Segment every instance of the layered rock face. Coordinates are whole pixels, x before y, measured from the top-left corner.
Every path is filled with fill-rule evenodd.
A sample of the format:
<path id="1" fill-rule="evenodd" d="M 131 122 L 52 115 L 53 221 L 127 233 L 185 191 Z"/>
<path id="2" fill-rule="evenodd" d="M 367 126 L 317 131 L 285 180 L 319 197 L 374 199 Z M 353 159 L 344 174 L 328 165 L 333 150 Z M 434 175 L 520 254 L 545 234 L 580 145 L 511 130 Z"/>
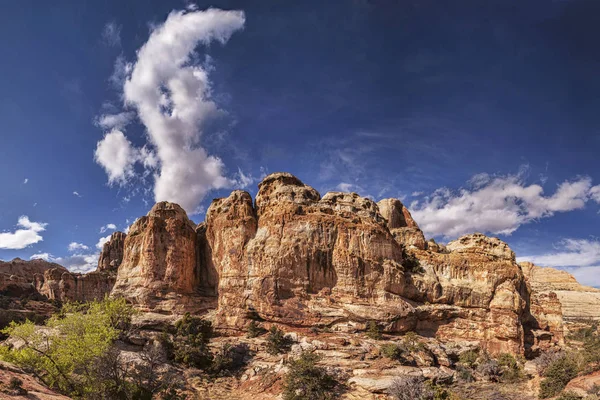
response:
<path id="1" fill-rule="evenodd" d="M 463 340 L 476 342 L 491 352 L 519 352 L 523 350 L 524 336 L 522 322 L 527 305 L 527 290 L 521 270 L 515 261 L 514 254 L 502 241 L 480 235 L 470 235 L 448 245 L 448 251 L 439 247 L 432 251 L 425 251 L 425 238 L 400 201 L 386 200 L 378 204 L 354 194 L 330 193 L 321 198 L 319 193 L 290 174 L 278 173 L 267 176 L 260 184 L 254 207 L 249 193 L 236 191 L 227 198 L 215 200 L 207 211 L 206 237 L 213 264 L 219 277 L 219 302 L 217 325 L 239 328 L 247 323 L 249 313 L 268 321 L 298 326 L 327 325 L 336 330 L 360 328 L 367 320 L 375 319 L 389 332 L 402 332 L 413 330 L 435 336 L 443 340 Z M 412 272 L 403 258 L 403 245 L 418 260 L 423 272 Z M 392 234 L 396 229 L 410 234 Z"/>
<path id="2" fill-rule="evenodd" d="M 199 274 L 196 269 L 196 257 L 197 235 L 196 228 L 181 207 L 172 203 L 162 202 L 156 204 L 146 216 L 140 218 L 132 224 L 124 243 L 123 259 L 118 271 L 115 285 L 112 291 L 112 296 L 121 296 L 140 306 L 160 311 L 179 311 L 188 309 L 197 310 L 205 308 L 205 304 L 198 298 Z"/>
<path id="3" fill-rule="evenodd" d="M 356 194 L 330 193 L 321 199 L 319 193 L 290 174 L 280 173 L 269 175 L 260 184 L 254 209 L 248 193 L 236 191 L 228 198 L 214 201 L 207 213 L 207 237 L 215 267 L 219 275 L 219 323 L 239 328 L 246 323 L 248 313 L 254 313 L 264 319 L 292 325 L 304 325 L 346 323 L 352 320 L 378 319 L 383 322 L 392 320 L 406 314 L 411 306 L 397 294 L 403 282 L 402 249 L 389 233 L 375 203 Z"/>
<path id="4" fill-rule="evenodd" d="M 35 284 L 36 276 L 41 276 L 47 271 L 53 269 L 59 269 L 64 272 L 68 271 L 65 268 L 57 264 L 38 259 L 27 261 L 15 257 L 12 261 L 6 262 L 0 261 L 0 293 L 10 296 L 16 297 L 33 293 L 35 290 Z"/>
<path id="5" fill-rule="evenodd" d="M 115 275 L 102 272 L 91 272 L 86 274 L 74 273 L 68 271 L 61 267 L 48 270 L 42 275 L 36 275 L 35 285 L 38 292 L 51 300 L 68 301 L 76 301 L 80 302 L 100 300 L 110 293 L 115 283 Z"/>
<path id="6" fill-rule="evenodd" d="M 506 352 L 521 352 L 524 348 L 524 337 L 523 322 L 528 312 L 527 308 L 529 296 L 522 272 L 515 260 L 514 254 L 505 243 L 495 238 L 490 238 L 480 234 L 464 236 L 448 244 L 445 253 L 417 250 L 413 251 L 425 273 L 411 275 L 416 292 L 407 294 L 411 299 L 431 304 L 420 306 L 416 326 L 416 331 L 435 336 L 442 340 L 456 340 L 480 342 L 484 348 L 493 353 Z"/>
<path id="7" fill-rule="evenodd" d="M 550 296 L 553 292 L 560 302 L 562 311 L 563 318 L 567 321 L 573 321 L 579 319 L 591 319 L 600 320 L 600 289 L 580 285 L 572 275 L 565 271 L 552 268 L 539 267 L 529 262 L 522 262 L 520 265 L 534 293 Z"/>
<path id="8" fill-rule="evenodd" d="M 394 237 L 398 242 L 406 246 L 413 247 L 423 250 L 427 248 L 427 244 L 424 235 L 412 217 L 408 209 L 397 199 L 384 199 L 377 203 L 380 213 L 387 221 L 387 226 Z"/>
<path id="9" fill-rule="evenodd" d="M 104 244 L 98 260 L 98 266 L 97 271 L 111 271 L 115 272 L 120 265 L 123 259 L 124 244 L 125 242 L 126 234 L 122 232 L 114 232 L 111 236 L 108 242 Z"/>

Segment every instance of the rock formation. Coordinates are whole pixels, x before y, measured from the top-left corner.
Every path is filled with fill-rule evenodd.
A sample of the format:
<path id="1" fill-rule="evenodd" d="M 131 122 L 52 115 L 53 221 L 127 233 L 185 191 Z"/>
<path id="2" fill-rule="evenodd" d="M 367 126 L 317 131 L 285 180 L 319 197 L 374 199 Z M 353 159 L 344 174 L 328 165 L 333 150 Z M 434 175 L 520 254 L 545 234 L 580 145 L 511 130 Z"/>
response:
<path id="1" fill-rule="evenodd" d="M 85 274 L 70 272 L 61 267 L 47 270 L 43 275 L 37 275 L 34 283 L 38 292 L 51 300 L 84 302 L 87 301 L 100 300 L 110 293 L 115 282 L 115 278 L 114 274 L 96 271 Z"/>
<path id="2" fill-rule="evenodd" d="M 0 261 L 0 292 L 8 296 L 17 297 L 34 293 L 35 291 L 35 277 L 42 275 L 48 270 L 57 268 L 63 271 L 67 271 L 63 266 L 40 259 L 26 261 L 19 258 L 16 258 L 11 261 L 7 262 Z"/>
<path id="3" fill-rule="evenodd" d="M 408 247 L 412 246 L 422 250 L 427 249 L 427 244 L 424 235 L 412 217 L 408 209 L 397 199 L 384 199 L 377 203 L 380 213 L 387 221 L 387 226 L 394 237 L 398 242 Z"/>
<path id="4" fill-rule="evenodd" d="M 567 321 L 573 321 L 579 319 L 591 319 L 600 320 L 600 290 L 595 288 L 584 286 L 578 283 L 574 277 L 566 271 L 552 268 L 540 267 L 528 262 L 522 262 L 520 265 L 534 293 L 546 295 L 554 293 L 560 302 L 562 310 L 562 316 Z"/>
<path id="5" fill-rule="evenodd" d="M 122 261 L 123 257 L 124 245 L 126 234 L 118 231 L 112 234 L 108 242 L 104 244 L 99 256 L 97 271 L 111 271 L 116 272 Z"/>
<path id="6" fill-rule="evenodd" d="M 422 233 L 402 203 L 396 200 L 383 200 L 379 205 L 356 194 L 332 192 L 321 198 L 318 192 L 290 174 L 278 173 L 267 176 L 260 184 L 254 207 L 249 193 L 235 190 L 228 198 L 214 200 L 207 212 L 206 236 L 213 263 L 219 276 L 219 303 L 217 324 L 238 329 L 248 322 L 249 315 L 269 321 L 298 326 L 326 325 L 335 330 L 357 329 L 373 318 L 389 332 L 404 332 L 414 330 L 436 336 L 443 340 L 463 340 L 476 342 L 492 352 L 521 352 L 525 343 L 522 323 L 527 303 L 527 290 L 521 270 L 515 261 L 514 253 L 500 240 L 479 235 L 470 235 L 448 245 L 449 254 L 425 251 L 426 243 Z M 411 251 L 412 262 L 403 259 L 403 246 Z"/>
<path id="7" fill-rule="evenodd" d="M 206 308 L 205 302 L 197 298 L 198 287 L 202 285 L 198 278 L 201 274 L 196 270 L 196 257 L 197 235 L 195 227 L 181 207 L 172 203 L 162 202 L 156 204 L 147 215 L 140 218 L 132 224 L 124 243 L 123 260 L 118 270 L 115 286 L 112 291 L 112 296 L 121 296 L 140 306 L 158 311 L 174 311 L 187 309 L 196 310 Z"/>

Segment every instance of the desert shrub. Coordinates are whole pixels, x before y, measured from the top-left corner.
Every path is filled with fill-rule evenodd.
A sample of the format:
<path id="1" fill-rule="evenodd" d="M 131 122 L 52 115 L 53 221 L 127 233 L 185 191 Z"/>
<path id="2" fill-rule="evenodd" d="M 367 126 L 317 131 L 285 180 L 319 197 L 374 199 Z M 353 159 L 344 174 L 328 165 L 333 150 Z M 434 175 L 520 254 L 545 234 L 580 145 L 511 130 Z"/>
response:
<path id="1" fill-rule="evenodd" d="M 394 380 L 388 389 L 388 394 L 395 400 L 428 400 L 433 399 L 433 392 L 429 386 L 427 385 L 422 377 L 412 376 L 401 376 L 394 379 Z"/>
<path id="2" fill-rule="evenodd" d="M 410 351 L 414 351 L 418 350 L 421 344 L 419 341 L 419 337 L 415 332 L 411 331 L 408 331 L 404 336 L 404 342 L 407 347 Z"/>
<path id="3" fill-rule="evenodd" d="M 318 355 L 311 353 L 302 353 L 299 359 L 292 361 L 289 365 L 289 370 L 284 379 L 284 383 L 283 400 L 326 400 L 338 398 L 334 390 L 339 385 L 334 377 L 327 373 L 325 369 L 316 365 L 319 360 Z"/>
<path id="4" fill-rule="evenodd" d="M 456 367 L 457 376 L 459 380 L 469 383 L 474 381 L 474 377 L 471 369 L 459 363 Z"/>
<path id="5" fill-rule="evenodd" d="M 191 367 L 203 369 L 207 369 L 211 367 L 213 356 L 208 346 L 209 341 L 213 334 L 212 324 L 210 322 L 197 317 L 193 317 L 188 312 L 175 324 L 176 331 L 173 342 L 173 353 L 175 362 Z"/>
<path id="6" fill-rule="evenodd" d="M 538 357 L 533 360 L 535 364 L 540 375 L 543 376 L 545 375 L 545 372 L 550 365 L 558 359 L 564 356 L 564 352 L 560 351 L 548 351 L 541 353 Z"/>
<path id="7" fill-rule="evenodd" d="M 373 320 L 372 320 L 368 322 L 366 335 L 370 338 L 376 340 L 380 340 L 382 337 L 381 329 L 377 322 Z"/>
<path id="8" fill-rule="evenodd" d="M 275 326 L 272 326 L 269 331 L 267 338 L 267 352 L 272 355 L 275 355 L 289 351 L 290 345 L 291 345 L 290 340 L 286 338 L 283 331 Z"/>
<path id="9" fill-rule="evenodd" d="M 459 362 L 465 366 L 469 368 L 474 368 L 475 365 L 479 356 L 479 352 L 476 350 L 469 350 L 464 352 L 459 355 Z"/>
<path id="10" fill-rule="evenodd" d="M 578 370 L 577 363 L 570 357 L 564 355 L 550 364 L 546 370 L 544 376 L 545 377 L 540 384 L 540 398 L 546 398 L 554 396 L 560 393 L 565 387 L 570 380 L 576 377 L 579 371 Z"/>
<path id="11" fill-rule="evenodd" d="M 248 345 L 244 343 L 240 343 L 240 344 L 233 346 L 229 344 L 223 344 L 220 349 L 216 352 L 211 369 L 211 372 L 217 374 L 222 374 L 228 372 L 233 372 L 240 369 L 245 364 L 245 357 L 250 353 Z"/>
<path id="12" fill-rule="evenodd" d="M 497 381 L 501 374 L 501 368 L 499 364 L 496 360 L 489 358 L 479 363 L 476 369 L 477 372 L 489 380 L 493 381 Z"/>
<path id="13" fill-rule="evenodd" d="M 254 338 L 260 336 L 266 332 L 266 330 L 259 325 L 256 321 L 252 320 L 249 325 L 247 331 L 247 337 L 250 338 Z"/>
<path id="14" fill-rule="evenodd" d="M 425 271 L 424 270 L 420 264 L 420 262 L 418 258 L 413 254 L 408 252 L 403 248 L 402 253 L 403 258 L 403 262 L 402 264 L 408 272 L 409 271 L 415 273 L 422 273 Z"/>
<path id="15" fill-rule="evenodd" d="M 572 392 L 568 391 L 570 392 L 564 392 L 559 396 L 555 399 L 558 400 L 581 400 L 581 397 Z"/>
<path id="16" fill-rule="evenodd" d="M 383 356 L 387 358 L 395 360 L 401 360 L 404 352 L 404 349 L 398 345 L 393 343 L 385 343 L 387 344 L 383 344 L 380 348 L 380 351 Z"/>
<path id="17" fill-rule="evenodd" d="M 500 368 L 502 381 L 507 382 L 515 382 L 521 380 L 524 376 L 522 369 L 515 357 L 508 353 L 503 353 L 498 356 L 498 364 Z"/>

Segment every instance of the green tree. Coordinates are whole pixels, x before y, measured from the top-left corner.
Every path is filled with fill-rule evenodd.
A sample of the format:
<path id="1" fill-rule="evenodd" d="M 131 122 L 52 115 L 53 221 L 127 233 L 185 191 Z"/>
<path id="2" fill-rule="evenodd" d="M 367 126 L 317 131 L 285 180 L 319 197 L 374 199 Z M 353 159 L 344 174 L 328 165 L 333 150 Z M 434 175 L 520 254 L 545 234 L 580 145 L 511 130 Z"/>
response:
<path id="1" fill-rule="evenodd" d="M 36 327 L 30 320 L 20 324 L 13 322 L 1 332 L 22 343 L 19 348 L 11 348 L 7 346 L 0 346 L 0 358 L 18 365 L 34 374 L 48 385 L 70 395 L 82 397 L 94 390 L 97 380 L 92 367 L 97 359 L 103 356 L 109 349 L 115 339 L 119 336 L 121 323 L 129 321 L 132 313 L 124 301 L 106 299 L 101 302 L 92 302 L 86 307 L 75 305 L 65 305 L 61 313 L 50 318 L 43 327 Z"/>
<path id="2" fill-rule="evenodd" d="M 327 400 L 337 398 L 334 390 L 337 385 L 337 381 L 323 368 L 316 365 L 319 360 L 318 355 L 311 353 L 302 353 L 299 359 L 292 361 L 289 366 L 289 371 L 285 376 L 283 396 L 284 400 Z"/>

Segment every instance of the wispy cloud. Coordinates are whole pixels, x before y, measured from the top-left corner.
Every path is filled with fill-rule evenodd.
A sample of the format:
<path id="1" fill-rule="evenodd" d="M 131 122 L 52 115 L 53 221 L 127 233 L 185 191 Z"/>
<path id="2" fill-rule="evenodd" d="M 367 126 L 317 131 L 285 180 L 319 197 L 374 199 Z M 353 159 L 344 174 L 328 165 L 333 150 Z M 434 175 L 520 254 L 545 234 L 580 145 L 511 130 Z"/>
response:
<path id="1" fill-rule="evenodd" d="M 68 250 L 72 252 L 74 251 L 83 250 L 88 250 L 89 248 L 89 247 L 81 243 L 75 242 L 71 242 L 68 246 Z"/>
<path id="2" fill-rule="evenodd" d="M 46 230 L 47 223 L 43 223 L 30 221 L 29 216 L 21 216 L 18 220 L 17 229 L 13 232 L 4 232 L 0 233 L 0 249 L 21 249 L 44 240 L 40 233 Z"/>
<path id="3" fill-rule="evenodd" d="M 585 285 L 600 287 L 600 241 L 597 239 L 571 239 L 561 240 L 555 247 L 553 251 L 535 255 L 530 255 L 518 257 L 516 261 L 529 261 L 541 266 L 562 268 L 567 270 L 574 275 L 579 282 Z"/>
<path id="4" fill-rule="evenodd" d="M 411 213 L 425 233 L 431 236 L 444 236 L 450 238 L 475 231 L 509 235 L 523 225 L 538 219 L 551 217 L 556 213 L 582 209 L 588 201 L 594 198 L 594 189 L 590 178 L 584 177 L 561 183 L 551 195 L 545 195 L 542 186 L 535 184 L 526 185 L 523 172 L 517 175 L 497 176 L 478 174 L 471 179 L 467 187 L 455 191 L 442 187 L 420 201 L 411 203 Z"/>
<path id="5" fill-rule="evenodd" d="M 104 233 L 109 230 L 116 230 L 117 228 L 117 226 L 115 224 L 111 223 L 105 225 L 100 228 L 100 233 Z"/>
<path id="6" fill-rule="evenodd" d="M 83 196 L 81 195 L 80 195 L 78 191 L 73 191 L 72 194 L 77 197 L 81 198 Z"/>
<path id="7" fill-rule="evenodd" d="M 27 184 L 29 180 L 28 178 L 25 178 L 23 182 L 23 185 Z"/>
<path id="8" fill-rule="evenodd" d="M 115 47 L 119 47 L 121 44 L 121 26 L 116 24 L 116 22 L 113 21 L 106 23 L 104 27 L 101 35 L 103 43 L 109 46 Z"/>

